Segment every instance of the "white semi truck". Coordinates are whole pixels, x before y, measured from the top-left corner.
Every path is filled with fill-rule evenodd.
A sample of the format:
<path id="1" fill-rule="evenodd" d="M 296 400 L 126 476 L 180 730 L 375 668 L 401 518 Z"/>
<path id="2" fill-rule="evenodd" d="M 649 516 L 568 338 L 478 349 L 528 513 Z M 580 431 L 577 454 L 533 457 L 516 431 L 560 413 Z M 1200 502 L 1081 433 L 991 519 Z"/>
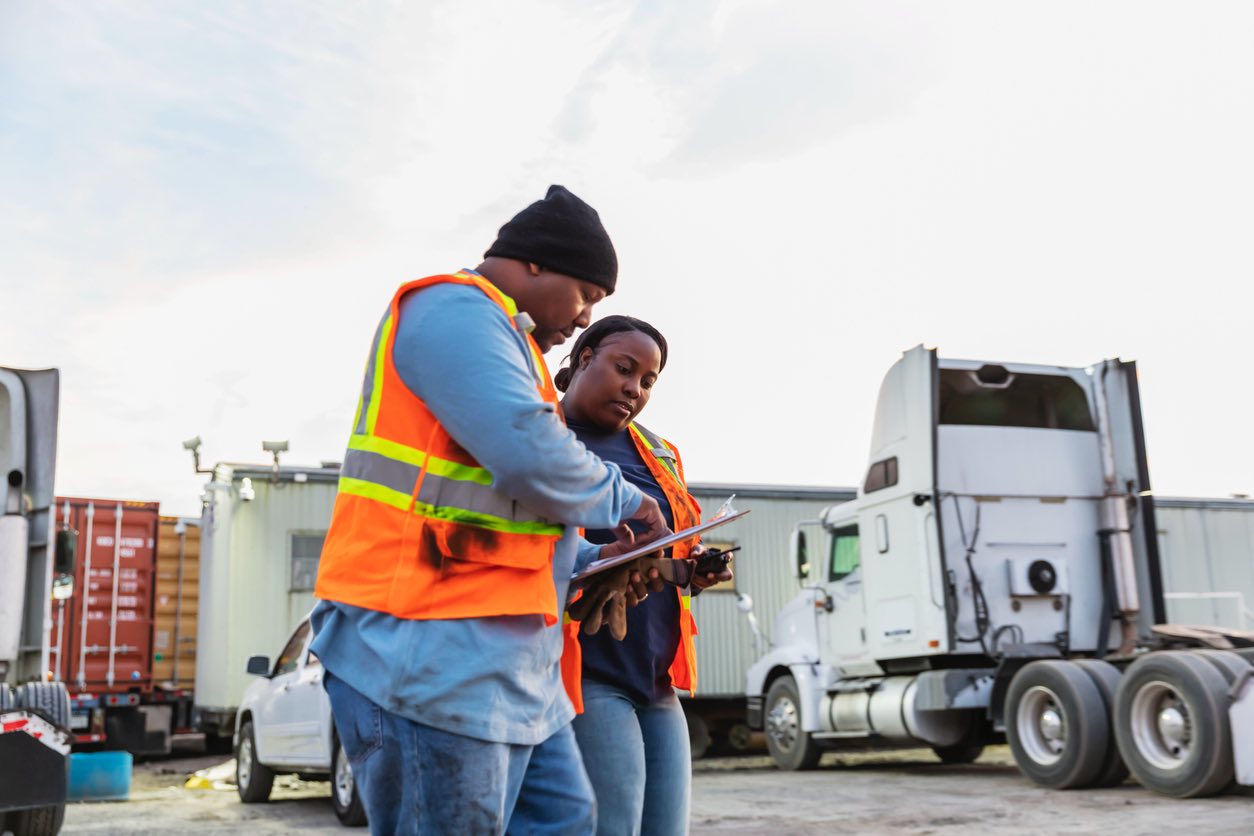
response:
<path id="1" fill-rule="evenodd" d="M 66 574 L 72 584 L 73 566 L 54 566 L 58 559 L 73 561 L 73 543 L 54 530 L 52 508 L 59 379 L 57 370 L 28 371 L 0 368 L 0 511 L 0 833 L 9 831 L 18 836 L 54 836 L 61 828 L 65 808 L 71 738 L 69 697 L 61 683 L 47 681 L 51 603 L 54 586 L 64 591 Z"/>
<path id="2" fill-rule="evenodd" d="M 987 743 L 1006 740 L 1022 773 L 1039 784 L 1059 788 L 1115 785 L 1132 775 L 1149 789 L 1181 798 L 1217 794 L 1235 782 L 1254 783 L 1254 633 L 1166 625 L 1135 364 L 1111 359 L 1086 369 L 943 359 L 919 346 L 893 365 L 880 389 L 867 474 L 855 500 L 827 508 L 816 522 L 831 535 L 828 555 L 807 554 L 804 522 L 793 535 L 792 555 L 803 589 L 777 616 L 772 647 L 746 674 L 750 728 L 764 730 L 769 752 L 783 769 L 813 769 L 825 748 L 928 745 L 946 762 L 970 762 Z"/>

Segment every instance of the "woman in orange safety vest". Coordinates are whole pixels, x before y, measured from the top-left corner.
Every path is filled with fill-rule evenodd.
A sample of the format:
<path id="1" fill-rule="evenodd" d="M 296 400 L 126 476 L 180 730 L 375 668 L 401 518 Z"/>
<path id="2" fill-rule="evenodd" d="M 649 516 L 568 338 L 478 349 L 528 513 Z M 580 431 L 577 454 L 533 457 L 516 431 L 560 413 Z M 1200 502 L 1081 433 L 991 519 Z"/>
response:
<path id="1" fill-rule="evenodd" d="M 647 596 L 627 611 L 627 638 L 618 642 L 604 628 L 592 636 L 579 631 L 580 623 L 567 621 L 563 666 L 568 692 L 582 713 L 574 721 L 575 734 L 597 798 L 599 834 L 680 834 L 687 833 L 691 772 L 687 724 L 673 688 L 695 690 L 696 668 L 692 639 L 696 632 L 689 607 L 690 588 L 666 587 Z M 558 371 L 554 385 L 565 394 L 562 404 L 569 429 L 604 461 L 617 464 L 626 479 L 657 500 L 673 531 L 700 523 L 700 509 L 687 490 L 677 449 L 636 422 L 667 359 L 667 341 L 652 325 L 631 317 L 610 316 L 593 323 L 575 342 L 568 367 Z M 616 540 L 611 531 L 587 531 L 581 560 Z M 730 577 L 730 572 L 693 578 L 693 592 Z M 671 557 L 683 559 L 702 549 L 677 545 Z"/>

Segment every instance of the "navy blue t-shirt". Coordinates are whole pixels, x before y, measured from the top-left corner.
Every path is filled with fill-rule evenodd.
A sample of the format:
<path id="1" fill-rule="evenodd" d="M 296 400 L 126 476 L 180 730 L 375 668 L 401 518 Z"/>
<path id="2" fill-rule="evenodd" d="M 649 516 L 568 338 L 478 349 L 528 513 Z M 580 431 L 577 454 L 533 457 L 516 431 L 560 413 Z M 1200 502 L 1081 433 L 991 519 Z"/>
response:
<path id="1" fill-rule="evenodd" d="M 681 637 L 679 622 L 680 606 L 675 589 L 668 585 L 661 591 L 650 595 L 638 605 L 627 609 L 627 636 L 622 642 L 616 641 L 604 627 L 594 635 L 579 634 L 583 657 L 583 676 L 616 686 L 641 703 L 653 703 L 673 694 L 669 670 L 678 650 Z M 664 493 L 638 452 L 627 430 L 611 433 L 568 420 L 568 426 L 588 449 L 602 459 L 618 465 L 624 477 L 643 492 L 657 500 L 669 527 L 674 528 L 673 512 Z M 594 544 L 609 544 L 617 539 L 611 530 L 587 530 L 585 539 Z"/>

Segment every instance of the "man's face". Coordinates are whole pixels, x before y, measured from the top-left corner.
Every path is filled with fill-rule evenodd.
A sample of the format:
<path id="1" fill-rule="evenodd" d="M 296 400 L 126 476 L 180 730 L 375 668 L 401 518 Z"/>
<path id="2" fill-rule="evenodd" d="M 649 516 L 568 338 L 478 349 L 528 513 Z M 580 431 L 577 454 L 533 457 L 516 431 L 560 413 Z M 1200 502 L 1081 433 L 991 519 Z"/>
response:
<path id="1" fill-rule="evenodd" d="M 532 334 L 542 351 L 546 352 L 570 338 L 576 330 L 587 327 L 590 323 L 593 306 L 607 296 L 604 289 L 596 284 L 541 268 L 536 265 L 528 265 L 531 274 L 528 278 L 525 294 L 518 294 L 516 301 L 520 309 L 530 315 L 536 326 Z"/>

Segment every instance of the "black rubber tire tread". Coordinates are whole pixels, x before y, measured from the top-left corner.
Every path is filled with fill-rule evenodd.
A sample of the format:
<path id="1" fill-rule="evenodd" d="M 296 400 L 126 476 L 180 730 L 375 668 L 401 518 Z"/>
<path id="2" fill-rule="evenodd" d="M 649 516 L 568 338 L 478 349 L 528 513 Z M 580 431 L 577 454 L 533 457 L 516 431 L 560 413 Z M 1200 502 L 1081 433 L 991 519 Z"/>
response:
<path id="1" fill-rule="evenodd" d="M 690 756 L 692 760 L 699 760 L 706 756 L 712 744 L 712 737 L 707 720 L 695 713 L 685 712 L 686 722 L 690 745 Z"/>
<path id="2" fill-rule="evenodd" d="M 808 733 L 799 729 L 797 737 L 792 746 L 787 749 L 780 748 L 768 730 L 766 736 L 768 749 L 773 759 L 780 768 L 789 771 L 811 770 L 817 767 L 823 751 Z M 797 712 L 799 721 L 801 716 L 801 705 L 798 691 L 794 678 L 789 675 L 778 677 L 771 685 L 767 694 L 764 717 L 769 719 L 771 713 L 776 704 L 784 698 L 790 699 Z"/>
<path id="3" fill-rule="evenodd" d="M 0 712 L 12 711 L 16 706 L 15 696 L 9 686 L 5 683 L 0 683 Z"/>
<path id="4" fill-rule="evenodd" d="M 932 747 L 933 751 L 943 764 L 970 764 L 977 760 L 983 752 L 985 747 L 982 743 L 958 743 L 953 745 L 941 747 Z"/>
<path id="5" fill-rule="evenodd" d="M 1114 734 L 1113 714 L 1116 694 L 1121 675 L 1119 669 L 1105 660 L 1084 659 L 1073 661 L 1092 678 L 1100 691 L 1107 709 L 1109 726 L 1106 758 L 1101 771 L 1092 786 L 1106 788 L 1118 786 L 1124 783 L 1129 776 L 1130 771 L 1122 759 Z"/>
<path id="6" fill-rule="evenodd" d="M 1216 667 L 1229 685 L 1233 684 L 1240 675 L 1252 665 L 1239 655 L 1230 651 L 1214 649 L 1198 649 L 1189 652 L 1206 660 Z"/>
<path id="7" fill-rule="evenodd" d="M 1164 795 L 1183 798 L 1204 797 L 1222 792 L 1234 779 L 1234 766 L 1226 681 L 1214 663 L 1187 651 L 1161 651 L 1147 654 L 1136 661 L 1125 672 L 1116 696 L 1115 731 L 1121 754 L 1137 780 L 1146 788 Z M 1186 704 L 1195 742 L 1193 755 L 1178 770 L 1163 770 L 1149 763 L 1137 749 L 1131 727 L 1131 707 L 1136 693 L 1147 683 L 1155 680 L 1162 681 L 1174 688 Z"/>
<path id="8" fill-rule="evenodd" d="M 1040 660 L 1029 663 L 1016 673 L 1007 692 L 1005 711 L 1007 740 L 1020 770 L 1035 783 L 1057 789 L 1067 789 L 1091 786 L 1100 774 L 1106 760 L 1109 721 L 1107 710 L 1098 687 L 1091 676 L 1071 662 L 1058 660 Z M 1019 705 L 1026 692 L 1036 686 L 1046 687 L 1058 697 L 1067 731 L 1067 743 L 1059 760 L 1053 764 L 1039 764 L 1028 755 L 1020 740 L 1017 717 Z"/>
<path id="9" fill-rule="evenodd" d="M 1243 658 L 1252 665 L 1254 665 L 1254 647 L 1244 647 L 1240 648 L 1236 648 L 1228 652 L 1232 652 Z"/>
<path id="10" fill-rule="evenodd" d="M 65 804 L 53 806 L 10 812 L 4 826 L 16 836 L 56 836 L 61 830 L 65 813 Z"/>
<path id="11" fill-rule="evenodd" d="M 19 686 L 16 691 L 16 705 L 20 708 L 32 709 L 41 714 L 52 723 L 65 729 L 69 730 L 71 713 L 69 696 L 63 684 L 58 682 L 29 682 Z"/>
<path id="12" fill-rule="evenodd" d="M 268 767 L 259 762 L 252 721 L 247 719 L 240 728 L 240 746 L 246 740 L 250 743 L 252 755 L 252 775 L 247 787 L 239 780 L 239 752 L 236 750 L 236 764 L 237 790 L 242 802 L 247 803 L 261 803 L 269 800 L 275 776 L 274 772 Z"/>
<path id="13" fill-rule="evenodd" d="M 349 827 L 363 827 L 367 825 L 367 818 L 363 802 L 361 798 L 355 780 L 350 804 L 346 807 L 341 807 L 336 786 L 336 778 L 340 758 L 348 758 L 338 739 L 338 734 L 332 737 L 331 788 L 332 801 L 335 814 L 342 825 Z"/>

